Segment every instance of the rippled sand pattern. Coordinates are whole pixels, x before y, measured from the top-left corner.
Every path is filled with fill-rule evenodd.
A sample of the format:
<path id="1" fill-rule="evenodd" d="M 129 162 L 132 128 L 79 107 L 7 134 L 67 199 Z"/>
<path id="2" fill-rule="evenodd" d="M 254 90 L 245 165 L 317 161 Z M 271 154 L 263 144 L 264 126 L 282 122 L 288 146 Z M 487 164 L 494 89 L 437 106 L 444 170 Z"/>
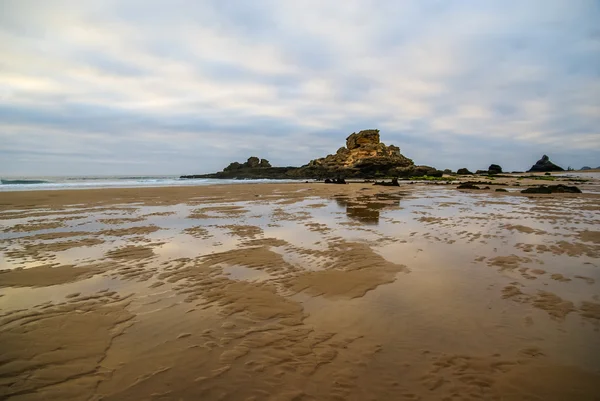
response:
<path id="1" fill-rule="evenodd" d="M 295 184 L 7 193 L 0 207 L 0 400 L 588 400 L 600 400 L 600 196 L 593 194 L 555 197 L 458 191 L 438 186 L 408 185 L 398 188 L 357 184 L 345 185 Z"/>

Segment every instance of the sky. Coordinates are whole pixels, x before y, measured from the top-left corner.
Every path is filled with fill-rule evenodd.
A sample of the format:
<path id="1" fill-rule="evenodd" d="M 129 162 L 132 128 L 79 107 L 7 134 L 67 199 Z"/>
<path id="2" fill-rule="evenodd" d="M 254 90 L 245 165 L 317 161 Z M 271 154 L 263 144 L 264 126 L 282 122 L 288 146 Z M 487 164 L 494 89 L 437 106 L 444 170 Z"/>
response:
<path id="1" fill-rule="evenodd" d="M 596 0 L 343 0 L 124 0 L 0 0 L 0 175 L 194 174 L 218 171 L 231 162 L 258 156 L 280 166 L 299 165 L 337 151 L 350 133 L 373 128 L 380 129 L 382 142 L 395 145 L 417 164 L 445 168 L 485 169 L 494 162 L 506 170 L 526 170 L 544 154 L 563 167 L 600 166 L 600 2 Z"/>

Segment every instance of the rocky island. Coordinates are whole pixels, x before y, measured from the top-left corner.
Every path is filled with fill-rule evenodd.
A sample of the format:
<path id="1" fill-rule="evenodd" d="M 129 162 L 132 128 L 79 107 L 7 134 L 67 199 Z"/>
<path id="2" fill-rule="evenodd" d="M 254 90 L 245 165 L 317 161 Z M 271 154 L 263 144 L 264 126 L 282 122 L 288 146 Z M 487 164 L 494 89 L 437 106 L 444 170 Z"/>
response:
<path id="1" fill-rule="evenodd" d="M 557 172 L 564 171 L 564 169 L 556 164 L 552 163 L 547 155 L 543 155 L 543 157 L 534 164 L 527 172 Z"/>
<path id="2" fill-rule="evenodd" d="M 272 167 L 268 161 L 254 156 L 249 158 L 245 163 L 233 162 L 222 171 L 217 173 L 198 175 L 185 175 L 180 178 L 255 179 L 315 179 L 338 178 L 362 178 L 397 177 L 406 178 L 418 176 L 442 176 L 443 172 L 428 166 L 416 166 L 413 161 L 401 154 L 399 147 L 392 145 L 387 146 L 380 141 L 379 129 L 370 129 L 354 133 L 347 137 L 345 146 L 338 149 L 336 153 L 314 160 L 300 167 Z"/>

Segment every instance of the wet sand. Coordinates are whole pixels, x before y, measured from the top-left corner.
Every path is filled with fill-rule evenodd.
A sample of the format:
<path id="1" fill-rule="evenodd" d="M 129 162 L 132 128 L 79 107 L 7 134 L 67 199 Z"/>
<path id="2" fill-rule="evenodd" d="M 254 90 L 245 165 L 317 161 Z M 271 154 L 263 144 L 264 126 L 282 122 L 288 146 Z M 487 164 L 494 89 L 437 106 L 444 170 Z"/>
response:
<path id="1" fill-rule="evenodd" d="M 456 190 L 456 185 L 404 184 L 400 187 L 380 187 L 365 183 L 334 185 L 315 183 L 229 185 L 220 186 L 20 192 L 0 194 L 0 400 L 589 400 L 600 400 L 600 193 L 597 181 L 579 184 L 585 194 L 521 195 L 517 188 L 541 183 L 536 179 L 498 179 L 510 192 Z"/>

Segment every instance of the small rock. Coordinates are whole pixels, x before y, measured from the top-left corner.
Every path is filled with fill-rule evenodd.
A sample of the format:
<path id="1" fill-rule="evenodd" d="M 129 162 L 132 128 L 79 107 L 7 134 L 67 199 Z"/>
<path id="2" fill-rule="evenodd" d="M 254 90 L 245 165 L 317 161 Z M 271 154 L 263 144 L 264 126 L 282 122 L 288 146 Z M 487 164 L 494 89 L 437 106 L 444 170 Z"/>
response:
<path id="1" fill-rule="evenodd" d="M 459 189 L 481 189 L 481 188 L 473 184 L 469 183 L 462 183 L 456 188 Z"/>
<path id="2" fill-rule="evenodd" d="M 531 187 L 521 191 L 521 193 L 530 194 L 541 194 L 564 193 L 583 193 L 580 189 L 575 186 L 568 186 L 560 184 L 556 185 L 547 186 L 543 185 L 538 187 Z"/>
<path id="3" fill-rule="evenodd" d="M 491 174 L 501 174 L 502 172 L 502 167 L 496 164 L 491 164 L 488 169 L 488 173 Z"/>
<path id="4" fill-rule="evenodd" d="M 389 186 L 400 186 L 397 178 L 394 178 L 389 182 L 382 181 L 378 182 L 377 181 L 372 185 Z"/>

